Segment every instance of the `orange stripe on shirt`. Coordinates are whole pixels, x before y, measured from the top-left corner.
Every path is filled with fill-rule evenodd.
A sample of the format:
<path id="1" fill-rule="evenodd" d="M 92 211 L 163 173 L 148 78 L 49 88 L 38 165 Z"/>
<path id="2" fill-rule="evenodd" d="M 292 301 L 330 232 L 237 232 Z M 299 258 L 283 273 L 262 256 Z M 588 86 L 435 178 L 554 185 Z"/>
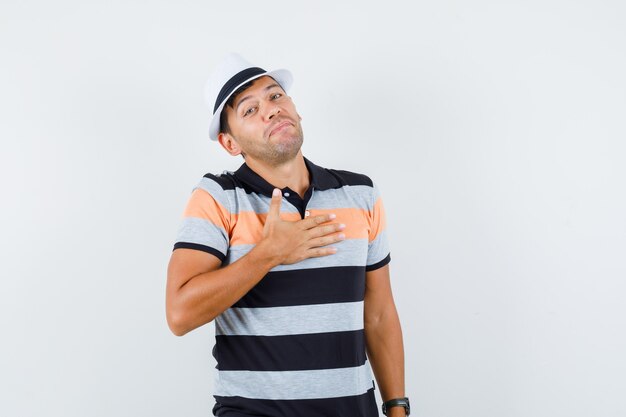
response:
<path id="1" fill-rule="evenodd" d="M 256 244 L 262 239 L 267 213 L 257 213 L 248 211 L 237 213 L 231 213 L 205 190 L 201 188 L 197 188 L 192 192 L 182 217 L 192 217 L 204 219 L 228 231 L 231 245 Z M 356 208 L 314 209 L 309 211 L 311 217 L 332 213 L 336 214 L 337 218 L 324 224 L 335 224 L 344 223 L 347 227 L 341 232 L 346 235 L 346 239 L 363 239 L 368 238 L 369 242 L 373 241 L 386 227 L 385 213 L 382 199 L 378 198 L 372 211 Z M 292 212 L 288 213 L 282 212 L 280 218 L 286 221 L 297 221 L 301 219 L 300 214 Z"/>
<path id="2" fill-rule="evenodd" d="M 366 210 L 355 208 L 337 208 L 333 209 L 309 209 L 310 217 L 333 213 L 338 217 L 330 221 L 322 224 L 325 225 L 344 223 L 346 226 L 345 230 L 340 231 L 346 235 L 346 239 L 367 239 L 370 225 L 370 213 Z M 233 217 L 233 226 L 231 232 L 230 245 L 256 244 L 261 240 L 263 235 L 263 230 L 267 215 L 266 213 L 260 214 L 252 212 L 242 212 Z M 282 212 L 281 219 L 287 221 L 296 221 L 301 220 L 300 214 L 292 212 L 288 213 Z"/>
<path id="3" fill-rule="evenodd" d="M 385 209 L 381 198 L 379 197 L 376 201 L 374 205 L 373 209 L 368 218 L 371 220 L 369 226 L 369 242 L 371 242 L 377 238 L 382 232 L 386 227 L 386 218 Z"/>
<path id="4" fill-rule="evenodd" d="M 196 188 L 192 193 L 189 199 L 186 207 L 183 213 L 183 217 L 193 217 L 207 220 L 218 226 L 228 230 L 230 229 L 231 219 L 231 213 L 208 193 L 207 191 L 201 188 Z"/>

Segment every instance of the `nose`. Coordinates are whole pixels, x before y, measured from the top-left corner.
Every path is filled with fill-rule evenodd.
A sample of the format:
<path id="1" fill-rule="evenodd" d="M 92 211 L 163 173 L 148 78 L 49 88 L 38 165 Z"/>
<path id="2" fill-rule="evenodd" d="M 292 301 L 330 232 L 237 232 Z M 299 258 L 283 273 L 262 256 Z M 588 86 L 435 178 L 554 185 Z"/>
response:
<path id="1" fill-rule="evenodd" d="M 280 109 L 279 107 L 274 105 L 268 110 L 267 119 L 270 120 L 272 119 L 279 114 L 280 114 Z"/>

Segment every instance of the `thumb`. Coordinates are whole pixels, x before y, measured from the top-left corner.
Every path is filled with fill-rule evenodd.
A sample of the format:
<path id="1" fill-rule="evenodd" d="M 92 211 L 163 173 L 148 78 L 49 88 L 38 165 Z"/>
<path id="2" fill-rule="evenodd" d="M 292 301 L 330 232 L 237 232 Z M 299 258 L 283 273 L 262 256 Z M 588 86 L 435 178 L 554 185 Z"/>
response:
<path id="1" fill-rule="evenodd" d="M 268 214 L 268 220 L 276 220 L 280 219 L 280 210 L 282 199 L 282 193 L 280 189 L 274 188 L 271 199 L 270 206 Z"/>

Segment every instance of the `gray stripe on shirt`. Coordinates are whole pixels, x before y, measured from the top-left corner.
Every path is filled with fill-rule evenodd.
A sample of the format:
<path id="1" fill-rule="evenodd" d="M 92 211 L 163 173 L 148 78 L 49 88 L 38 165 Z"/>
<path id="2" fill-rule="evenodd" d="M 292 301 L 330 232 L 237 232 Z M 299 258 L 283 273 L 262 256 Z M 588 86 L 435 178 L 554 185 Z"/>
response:
<path id="1" fill-rule="evenodd" d="M 255 399 L 287 400 L 302 399 L 331 398 L 361 395 L 373 387 L 373 380 L 369 364 L 366 360 L 364 365 L 357 367 L 300 371 L 217 371 L 214 396 L 238 396 Z"/>
<path id="2" fill-rule="evenodd" d="M 366 265 L 368 254 L 368 244 L 367 239 L 347 239 L 328 246 L 337 247 L 337 252 L 327 256 L 309 258 L 294 264 L 283 265 L 279 265 L 271 269 L 271 271 L 283 271 L 330 267 L 358 266 L 362 266 Z M 238 245 L 230 246 L 225 264 L 229 264 L 233 263 L 248 253 L 255 245 L 249 244 L 244 245 Z"/>
<path id="3" fill-rule="evenodd" d="M 363 315 L 363 301 L 356 302 L 337 303 L 313 305 L 259 308 L 240 308 L 234 307 L 226 310 L 215 318 L 215 335 L 238 335 L 271 336 L 321 333 L 360 330 L 364 328 Z"/>

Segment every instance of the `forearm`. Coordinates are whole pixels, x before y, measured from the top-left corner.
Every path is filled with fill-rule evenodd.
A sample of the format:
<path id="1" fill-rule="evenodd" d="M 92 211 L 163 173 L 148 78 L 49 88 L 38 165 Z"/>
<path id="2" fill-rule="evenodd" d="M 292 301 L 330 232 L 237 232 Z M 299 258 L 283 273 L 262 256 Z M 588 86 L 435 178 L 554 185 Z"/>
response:
<path id="1" fill-rule="evenodd" d="M 168 315 L 171 327 L 174 333 L 180 336 L 211 321 L 218 315 L 227 309 L 240 299 L 262 279 L 277 263 L 273 254 L 263 242 L 259 242 L 252 250 L 232 264 L 193 277 L 177 290 L 168 302 Z"/>
<path id="2" fill-rule="evenodd" d="M 405 397 L 404 374 L 404 354 L 402 332 L 398 316 L 395 307 L 392 303 L 380 316 L 372 318 L 366 318 L 365 325 L 365 333 L 368 356 L 381 393 L 383 401 Z M 404 409 L 400 407 L 393 407 L 388 412 L 388 416 L 404 416 Z"/>

